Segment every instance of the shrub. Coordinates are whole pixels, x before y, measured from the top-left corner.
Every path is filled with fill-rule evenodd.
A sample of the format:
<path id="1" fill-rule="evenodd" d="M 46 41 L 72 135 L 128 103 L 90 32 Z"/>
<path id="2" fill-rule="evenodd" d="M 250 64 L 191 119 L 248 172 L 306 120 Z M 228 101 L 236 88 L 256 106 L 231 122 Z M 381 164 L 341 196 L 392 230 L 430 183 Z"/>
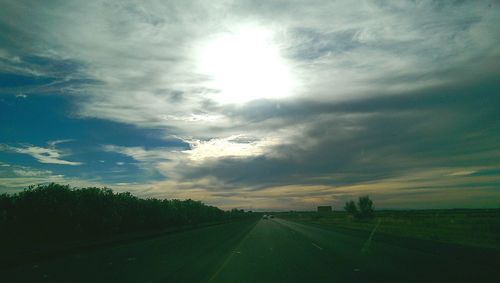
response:
<path id="1" fill-rule="evenodd" d="M 348 214 L 349 214 L 356 217 L 357 218 L 368 218 L 373 216 L 374 209 L 373 205 L 373 201 L 368 197 L 370 196 L 363 196 L 358 198 L 358 200 L 357 205 L 353 200 L 346 202 L 346 203 L 344 208 Z"/>

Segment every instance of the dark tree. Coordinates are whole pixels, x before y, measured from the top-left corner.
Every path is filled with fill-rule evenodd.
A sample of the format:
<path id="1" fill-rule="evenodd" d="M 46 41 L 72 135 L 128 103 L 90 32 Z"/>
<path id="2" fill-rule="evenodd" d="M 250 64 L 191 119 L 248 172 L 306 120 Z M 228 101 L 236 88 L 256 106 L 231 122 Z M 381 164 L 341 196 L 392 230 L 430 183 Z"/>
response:
<path id="1" fill-rule="evenodd" d="M 373 216 L 374 209 L 372 200 L 367 196 L 363 196 L 358 198 L 358 202 L 356 204 L 353 200 L 346 202 L 344 209 L 345 209 L 347 213 L 358 218 L 368 218 Z"/>
<path id="2" fill-rule="evenodd" d="M 356 205 L 355 204 L 353 200 L 346 202 L 345 207 L 344 206 L 345 211 L 351 215 L 356 216 L 358 212 L 357 209 Z"/>
<path id="3" fill-rule="evenodd" d="M 363 218 L 364 218 L 372 217 L 374 212 L 373 203 L 369 196 L 361 196 L 363 197 L 359 197 L 357 205 L 358 205 L 358 217 Z"/>

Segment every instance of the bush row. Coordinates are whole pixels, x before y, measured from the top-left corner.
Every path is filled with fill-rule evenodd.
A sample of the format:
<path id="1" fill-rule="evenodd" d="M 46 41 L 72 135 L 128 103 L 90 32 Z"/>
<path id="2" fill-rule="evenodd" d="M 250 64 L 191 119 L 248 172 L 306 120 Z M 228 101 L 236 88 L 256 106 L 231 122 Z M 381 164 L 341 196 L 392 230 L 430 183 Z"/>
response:
<path id="1" fill-rule="evenodd" d="M 251 213 L 236 209 L 227 211 L 192 200 L 173 200 L 149 198 L 143 199 L 136 197 L 129 193 L 114 193 L 111 189 L 94 187 L 86 188 L 71 188 L 67 185 L 53 184 L 32 186 L 17 194 L 0 194 L 0 229 L 5 236 L 67 237 L 73 235 L 98 235 L 121 232 L 168 228 L 245 217 L 249 217 Z"/>

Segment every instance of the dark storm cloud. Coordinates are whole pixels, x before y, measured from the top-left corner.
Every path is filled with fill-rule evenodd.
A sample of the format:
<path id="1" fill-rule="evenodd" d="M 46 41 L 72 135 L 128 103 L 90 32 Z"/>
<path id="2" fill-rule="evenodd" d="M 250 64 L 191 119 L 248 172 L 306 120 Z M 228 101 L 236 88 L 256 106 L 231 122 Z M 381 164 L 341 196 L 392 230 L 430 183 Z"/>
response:
<path id="1" fill-rule="evenodd" d="M 227 158 L 207 163 L 202 167 L 193 168 L 185 177 L 190 178 L 213 176 L 233 184 L 266 187 L 281 184 L 327 184 L 342 185 L 387 178 L 421 169 L 448 168 L 467 166 L 496 166 L 500 157 L 496 144 L 500 137 L 500 110 L 499 83 L 494 81 L 476 83 L 468 87 L 440 88 L 403 96 L 382 96 L 339 103 L 302 103 L 298 102 L 284 103 L 277 110 L 275 102 L 262 101 L 251 104 L 237 114 L 242 121 L 248 121 L 254 127 L 270 131 L 277 124 L 268 122 L 278 118 L 281 125 L 305 125 L 305 130 L 296 133 L 290 143 L 273 147 L 272 155 L 246 159 Z"/>

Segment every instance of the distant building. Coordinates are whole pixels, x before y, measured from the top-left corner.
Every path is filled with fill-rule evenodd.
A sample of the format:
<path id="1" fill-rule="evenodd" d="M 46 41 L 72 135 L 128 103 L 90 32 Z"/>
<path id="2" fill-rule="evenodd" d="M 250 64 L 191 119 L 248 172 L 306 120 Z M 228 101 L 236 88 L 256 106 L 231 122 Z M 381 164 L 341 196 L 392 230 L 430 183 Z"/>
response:
<path id="1" fill-rule="evenodd" d="M 332 206 L 318 206 L 317 208 L 317 212 L 320 213 L 331 213 L 332 211 Z"/>

